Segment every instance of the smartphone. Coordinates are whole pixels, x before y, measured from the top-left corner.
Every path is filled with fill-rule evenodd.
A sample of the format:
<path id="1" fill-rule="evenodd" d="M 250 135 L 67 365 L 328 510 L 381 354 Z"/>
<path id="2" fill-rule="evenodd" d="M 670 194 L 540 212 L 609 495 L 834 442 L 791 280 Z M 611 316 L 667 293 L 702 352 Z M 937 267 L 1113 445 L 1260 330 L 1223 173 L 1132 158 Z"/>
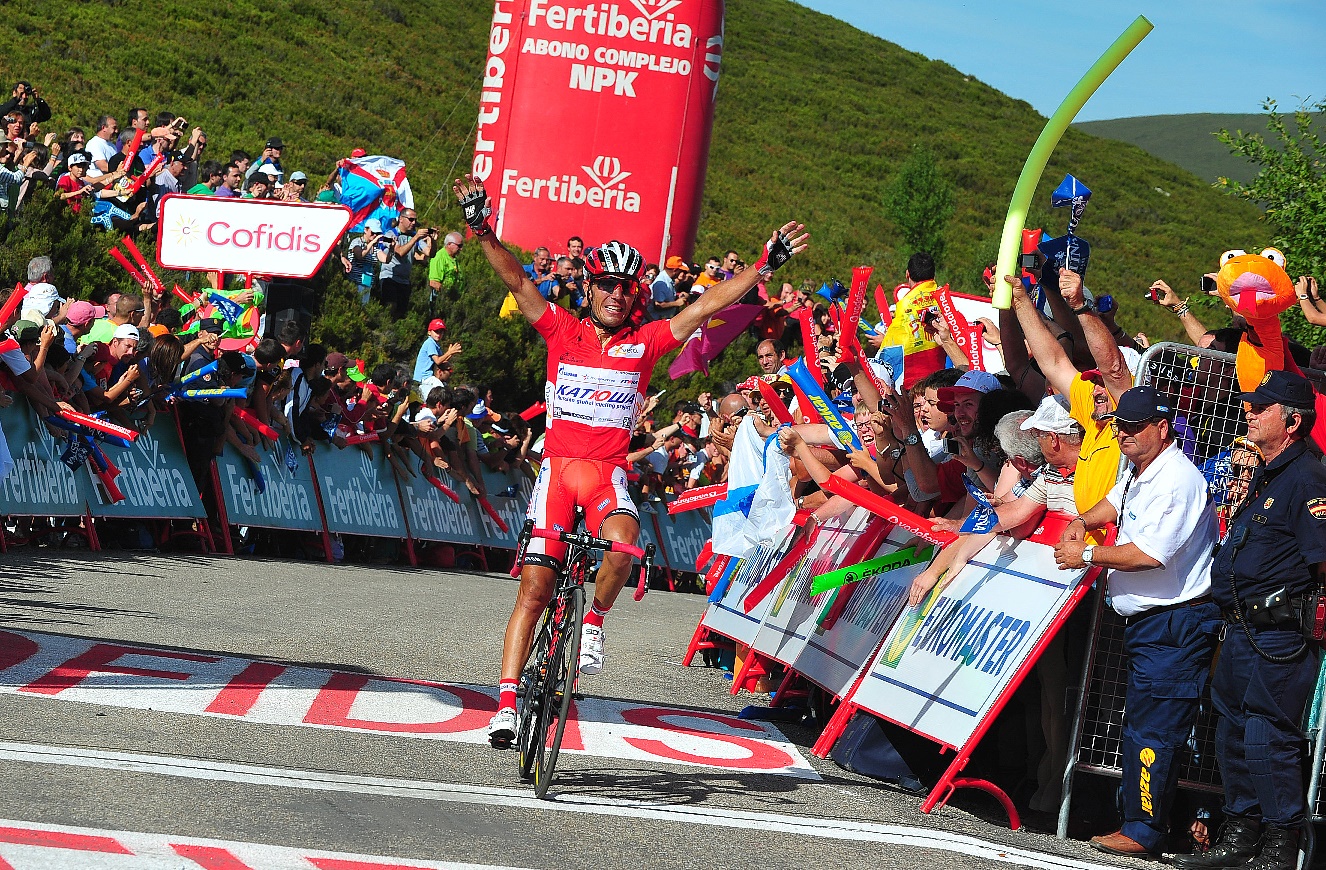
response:
<path id="1" fill-rule="evenodd" d="M 1156 304 L 1160 304 L 1161 300 L 1161 294 L 1157 288 L 1153 287 L 1144 292 L 1144 297 Z"/>
<path id="2" fill-rule="evenodd" d="M 1209 295 L 1218 295 L 1218 287 L 1216 279 L 1209 275 L 1204 274 L 1201 278 L 1201 288 L 1203 292 Z"/>
<path id="3" fill-rule="evenodd" d="M 945 439 L 944 444 L 945 449 L 951 456 L 957 456 L 961 451 L 961 446 L 957 438 L 950 437 Z"/>

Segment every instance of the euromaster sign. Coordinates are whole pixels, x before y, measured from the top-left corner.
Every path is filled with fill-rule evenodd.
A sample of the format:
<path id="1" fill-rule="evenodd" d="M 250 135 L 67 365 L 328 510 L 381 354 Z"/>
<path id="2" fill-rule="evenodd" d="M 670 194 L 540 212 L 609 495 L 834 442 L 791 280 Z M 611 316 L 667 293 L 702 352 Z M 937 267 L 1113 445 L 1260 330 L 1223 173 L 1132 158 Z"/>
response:
<path id="1" fill-rule="evenodd" d="M 158 262 L 165 268 L 200 271 L 245 272 L 282 277 L 307 278 L 315 274 L 333 250 L 351 221 L 351 212 L 345 206 L 173 194 L 163 198 L 158 229 Z"/>
<path id="2" fill-rule="evenodd" d="M 667 255 L 693 255 L 722 52 L 723 0 L 617 0 L 583 3 L 572 0 L 496 0 L 479 99 L 480 104 L 472 172 L 484 182 L 495 206 L 497 232 L 505 239 L 529 249 L 544 245 L 561 252 L 570 234 L 597 240 L 619 238 L 641 249 L 647 259 L 663 262 Z"/>

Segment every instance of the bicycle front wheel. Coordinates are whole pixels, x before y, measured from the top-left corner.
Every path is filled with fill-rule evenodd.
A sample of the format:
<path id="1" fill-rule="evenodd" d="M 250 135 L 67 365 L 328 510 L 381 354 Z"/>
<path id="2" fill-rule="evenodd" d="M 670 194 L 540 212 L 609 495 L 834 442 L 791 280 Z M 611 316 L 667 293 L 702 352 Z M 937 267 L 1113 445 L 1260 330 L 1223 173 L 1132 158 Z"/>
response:
<path id="1" fill-rule="evenodd" d="M 549 652 L 552 638 L 556 628 L 554 608 L 548 607 L 538 629 L 534 646 L 520 682 L 520 709 L 517 734 L 519 776 L 523 779 L 529 779 L 537 754 L 537 746 L 544 742 L 545 678 L 550 662 Z"/>
<path id="2" fill-rule="evenodd" d="M 536 763 L 534 767 L 535 794 L 540 800 L 546 795 L 556 764 L 578 673 L 581 628 L 584 608 L 584 588 L 577 584 L 568 589 L 552 634 L 546 674 L 541 723 L 544 738 L 536 748 Z"/>

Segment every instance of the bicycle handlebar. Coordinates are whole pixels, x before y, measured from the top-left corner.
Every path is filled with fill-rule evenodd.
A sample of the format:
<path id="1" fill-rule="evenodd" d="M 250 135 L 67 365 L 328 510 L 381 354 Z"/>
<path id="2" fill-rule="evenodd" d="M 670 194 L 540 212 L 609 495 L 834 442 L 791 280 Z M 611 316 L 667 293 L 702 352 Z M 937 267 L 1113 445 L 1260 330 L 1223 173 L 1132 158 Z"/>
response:
<path id="1" fill-rule="evenodd" d="M 531 528 L 529 532 L 531 536 L 569 544 L 574 544 L 587 548 L 628 554 L 637 558 L 644 558 L 645 552 L 642 548 L 629 544 L 602 539 L 583 533 L 574 533 L 558 532 L 546 529 Z"/>

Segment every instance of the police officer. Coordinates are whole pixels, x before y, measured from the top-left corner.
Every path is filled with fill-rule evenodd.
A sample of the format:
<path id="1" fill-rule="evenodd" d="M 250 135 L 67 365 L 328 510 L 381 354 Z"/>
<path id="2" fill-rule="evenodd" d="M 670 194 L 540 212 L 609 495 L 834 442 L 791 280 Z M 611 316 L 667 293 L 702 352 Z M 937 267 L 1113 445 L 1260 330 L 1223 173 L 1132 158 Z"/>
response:
<path id="1" fill-rule="evenodd" d="M 1222 650 L 1212 680 L 1212 702 L 1218 714 L 1216 751 L 1225 791 L 1225 822 L 1215 845 L 1204 854 L 1175 856 L 1174 862 L 1183 868 L 1251 868 L 1255 870 L 1292 870 L 1296 864 L 1299 833 L 1306 816 L 1304 765 L 1308 747 L 1300 723 L 1317 677 L 1320 648 L 1314 633 L 1319 587 L 1326 562 L 1326 468 L 1310 449 L 1310 433 L 1315 421 L 1313 386 L 1300 374 L 1278 371 L 1269 373 L 1254 392 L 1241 394 L 1251 442 L 1261 451 L 1263 461 L 1233 515 L 1212 567 L 1212 592 L 1227 622 Z"/>
<path id="2" fill-rule="evenodd" d="M 1169 810 L 1176 788 L 1179 761 L 1194 722 L 1220 627 L 1219 610 L 1210 595 L 1212 551 L 1217 539 L 1217 522 L 1202 474 L 1176 445 L 1173 428 L 1174 408 L 1151 387 L 1141 386 L 1123 392 L 1114 411 L 1101 417 L 1110 423 L 1121 451 L 1131 462 L 1127 473 L 1103 499 L 1067 525 L 1055 553 L 1056 563 L 1068 569 L 1090 565 L 1108 569 L 1107 594 L 1111 606 L 1128 621 L 1123 641 L 1129 658 L 1122 741 L 1122 826 L 1118 831 L 1092 838 L 1091 846 L 1107 854 L 1139 858 L 1156 857 L 1167 834 Z M 1106 526 L 1116 522 L 1119 531 L 1114 546 L 1091 546 L 1086 533 Z"/>

